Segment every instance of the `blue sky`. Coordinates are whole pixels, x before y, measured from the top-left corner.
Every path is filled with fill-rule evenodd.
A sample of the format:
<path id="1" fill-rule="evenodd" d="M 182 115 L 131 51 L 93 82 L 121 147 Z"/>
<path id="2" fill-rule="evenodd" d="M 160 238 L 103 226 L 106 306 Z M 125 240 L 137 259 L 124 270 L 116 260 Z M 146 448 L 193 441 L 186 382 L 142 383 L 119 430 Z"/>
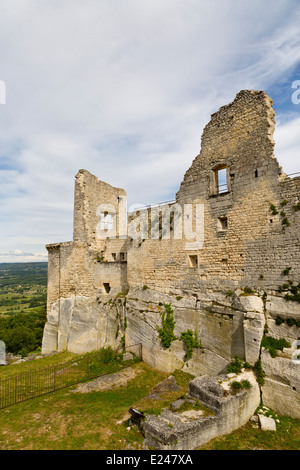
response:
<path id="1" fill-rule="evenodd" d="M 6 84 L 6 105 L 0 104 L 0 262 L 47 261 L 46 243 L 72 240 L 74 176 L 80 168 L 85 168 L 102 180 L 127 190 L 128 204 L 148 204 L 173 199 L 187 170 L 200 150 L 202 132 L 210 117 L 221 106 L 231 102 L 241 89 L 265 90 L 273 100 L 276 114 L 275 155 L 287 174 L 300 171 L 300 105 L 292 104 L 292 83 L 300 78 L 300 3 L 293 0 L 150 0 L 0 0 L 0 79 Z"/>

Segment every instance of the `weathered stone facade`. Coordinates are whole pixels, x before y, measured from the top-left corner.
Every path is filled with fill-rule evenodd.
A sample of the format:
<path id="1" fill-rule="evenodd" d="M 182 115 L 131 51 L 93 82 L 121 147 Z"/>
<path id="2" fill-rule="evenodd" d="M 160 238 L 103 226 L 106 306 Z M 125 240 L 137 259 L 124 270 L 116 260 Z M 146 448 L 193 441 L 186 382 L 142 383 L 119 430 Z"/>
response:
<path id="1" fill-rule="evenodd" d="M 264 402 L 280 412 L 300 417 L 299 361 L 295 360 L 300 334 L 300 249 L 300 178 L 290 178 L 282 170 L 274 156 L 273 134 L 275 125 L 272 101 L 264 92 L 244 90 L 238 93 L 234 101 L 214 114 L 203 132 L 201 150 L 186 173 L 176 196 L 176 202 L 126 215 L 126 192 L 100 181 L 86 170 L 80 170 L 76 176 L 74 215 L 74 241 L 48 245 L 49 261 L 47 317 L 43 341 L 43 352 L 66 349 L 76 353 L 97 349 L 106 345 L 119 346 L 121 339 L 128 344 L 143 343 L 143 360 L 159 369 L 170 372 L 179 367 L 197 376 L 221 374 L 233 357 L 237 356 L 253 365 L 260 359 L 266 374 L 262 395 Z M 171 304 L 176 322 L 174 332 L 176 338 L 167 349 L 163 346 L 158 333 L 165 304 Z M 261 349 L 261 341 L 264 335 L 289 341 L 289 352 L 279 351 L 276 359 Z M 186 348 L 179 336 L 188 330 L 196 331 L 205 350 L 195 349 L 191 358 L 185 361 Z M 194 241 L 185 235 L 190 220 L 196 237 Z"/>

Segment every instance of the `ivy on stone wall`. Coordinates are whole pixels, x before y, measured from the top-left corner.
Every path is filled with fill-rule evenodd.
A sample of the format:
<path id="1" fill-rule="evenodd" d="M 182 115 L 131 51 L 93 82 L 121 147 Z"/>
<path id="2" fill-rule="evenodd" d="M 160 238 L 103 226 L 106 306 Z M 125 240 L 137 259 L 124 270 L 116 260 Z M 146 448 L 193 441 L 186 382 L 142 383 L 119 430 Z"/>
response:
<path id="1" fill-rule="evenodd" d="M 174 330 L 176 322 L 174 319 L 173 313 L 173 309 L 170 302 L 170 304 L 166 303 L 165 303 L 163 305 L 165 309 L 163 313 L 162 314 L 162 327 L 158 329 L 159 336 L 161 340 L 163 345 L 165 348 L 169 348 L 171 344 L 171 342 L 177 339 L 174 333 Z"/>
<path id="2" fill-rule="evenodd" d="M 176 322 L 174 318 L 172 305 L 164 302 L 164 310 L 162 314 L 162 327 L 158 327 L 158 332 L 162 343 L 165 348 L 169 348 L 173 340 L 179 339 L 183 341 L 185 345 L 186 349 L 184 360 L 187 361 L 191 358 L 193 353 L 193 349 L 200 349 L 204 350 L 201 342 L 198 338 L 197 332 L 193 332 L 192 330 L 187 330 L 186 332 L 182 332 L 180 338 L 177 338 L 174 333 L 175 326 Z"/>
<path id="3" fill-rule="evenodd" d="M 204 350 L 204 349 L 202 345 L 201 340 L 198 340 L 198 336 L 196 330 L 193 334 L 192 330 L 189 329 L 185 332 L 181 333 L 180 339 L 184 342 L 186 348 L 186 352 L 184 360 L 187 361 L 191 358 L 193 353 L 193 349 L 200 349 Z"/>
<path id="4" fill-rule="evenodd" d="M 299 302 L 300 304 L 300 283 L 297 284 L 299 285 L 293 285 L 293 281 L 287 281 L 289 282 L 282 284 L 284 285 L 279 286 L 278 290 L 280 293 L 287 292 L 283 298 L 287 301 Z"/>

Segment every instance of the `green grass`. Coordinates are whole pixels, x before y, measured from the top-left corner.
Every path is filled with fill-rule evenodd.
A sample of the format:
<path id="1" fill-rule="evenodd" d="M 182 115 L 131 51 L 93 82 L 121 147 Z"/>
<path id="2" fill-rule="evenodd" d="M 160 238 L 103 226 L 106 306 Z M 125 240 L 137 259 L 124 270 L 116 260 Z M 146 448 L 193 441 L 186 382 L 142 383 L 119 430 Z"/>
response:
<path id="1" fill-rule="evenodd" d="M 13 363 L 8 366 L 0 367 L 0 379 L 5 379 L 13 377 L 17 375 L 53 366 L 67 362 L 78 357 L 78 355 L 65 351 L 50 356 L 37 359 L 30 361 L 17 364 L 13 364 Z"/>
<path id="2" fill-rule="evenodd" d="M 0 376 L 0 408 L 10 405 L 14 405 L 22 401 L 69 386 L 75 383 L 84 382 L 98 376 L 106 374 L 112 374 L 141 361 L 136 357 L 129 360 L 123 361 L 123 355 L 107 347 L 93 353 L 88 353 L 83 355 L 79 355 L 68 361 L 62 362 L 54 362 L 50 365 L 39 368 L 36 364 L 34 368 L 25 370 L 19 369 L 19 373 L 15 372 L 9 377 Z M 11 369 L 10 367 L 5 367 L 4 370 Z"/>
<path id="3" fill-rule="evenodd" d="M 143 437 L 134 425 L 127 431 L 128 424 L 127 420 L 122 424 L 116 423 L 127 416 L 129 407 L 138 403 L 157 383 L 166 378 L 167 374 L 158 372 L 143 363 L 131 366 L 137 370 L 137 378 L 129 381 L 127 385 L 108 391 L 85 393 L 71 393 L 72 387 L 24 402 L 0 411 L 0 449 L 17 450 L 21 449 L 44 450 L 64 450 L 123 449 L 131 447 L 138 449 L 142 448 Z"/>
<path id="4" fill-rule="evenodd" d="M 267 349 L 273 358 L 277 356 L 277 351 L 280 350 L 282 351 L 285 348 L 289 348 L 291 344 L 287 342 L 284 338 L 280 339 L 276 339 L 270 336 L 263 336 L 262 343 L 261 341 L 261 346 Z"/>
<path id="5" fill-rule="evenodd" d="M 222 436 L 214 439 L 205 445 L 201 447 L 201 450 L 252 450 L 256 449 L 267 450 L 300 450 L 300 421 L 286 416 L 278 416 L 280 423 L 276 423 L 277 431 L 262 431 L 256 423 L 249 422 L 244 426 L 228 435 Z"/>
<path id="6" fill-rule="evenodd" d="M 147 414 L 159 415 L 163 408 L 168 408 L 172 402 L 178 399 L 183 397 L 186 393 L 188 388 L 189 381 L 195 377 L 191 375 L 178 370 L 173 373 L 177 383 L 180 387 L 179 391 L 170 392 L 166 392 L 162 393 L 159 400 L 156 397 L 148 396 L 143 397 L 140 401 L 134 404 L 134 407 Z"/>

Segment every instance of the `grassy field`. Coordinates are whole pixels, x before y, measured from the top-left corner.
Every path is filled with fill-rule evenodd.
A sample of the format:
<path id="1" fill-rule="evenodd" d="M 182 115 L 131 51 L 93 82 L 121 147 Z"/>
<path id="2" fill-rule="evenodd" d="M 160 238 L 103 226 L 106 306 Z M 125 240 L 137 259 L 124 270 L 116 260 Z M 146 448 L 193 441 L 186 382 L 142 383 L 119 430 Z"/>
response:
<path id="1" fill-rule="evenodd" d="M 77 386 L 73 386 L 0 410 L 0 450 L 112 450 L 139 450 L 143 448 L 143 437 L 136 426 L 132 426 L 128 421 L 130 416 L 128 412 L 130 406 L 151 414 L 159 414 L 162 408 L 169 406 L 171 402 L 184 395 L 192 376 L 177 370 L 174 374 L 181 389 L 176 392 L 164 392 L 157 400 L 149 395 L 152 389 L 169 375 L 155 370 L 143 362 L 132 364 L 136 376 L 125 385 L 105 391 L 91 391 L 87 393 L 73 393 Z M 300 420 L 279 416 L 280 423 L 277 424 L 277 432 L 263 431 L 254 423 L 250 422 L 242 428 L 228 435 L 213 440 L 199 450 L 296 450 L 300 450 Z M 76 357 L 69 353 L 60 353 L 51 357 L 17 365 L 12 365 L 5 368 L 9 376 L 20 372 L 25 366 L 27 371 L 45 365 L 51 365 Z"/>
<path id="2" fill-rule="evenodd" d="M 300 420 L 296 420 L 285 416 L 279 416 L 280 423 L 277 426 L 277 431 L 263 431 L 256 425 L 250 422 L 245 425 L 231 434 L 214 439 L 200 449 L 205 450 L 296 450 L 300 451 Z"/>
<path id="3" fill-rule="evenodd" d="M 108 391 L 84 393 L 72 393 L 76 386 L 71 387 L 18 404 L 0 411 L 0 450 L 10 449 L 55 450 L 113 449 L 142 449 L 143 438 L 136 427 L 132 427 L 128 431 L 128 410 L 130 406 L 139 404 L 157 383 L 166 378 L 166 374 L 159 373 L 143 363 L 139 363 L 132 366 L 136 371 L 137 378 L 130 381 L 126 387 L 124 386 Z M 152 400 L 143 402 L 145 408 L 153 406 Z M 118 424 L 122 419 L 126 419 L 123 424 Z"/>

